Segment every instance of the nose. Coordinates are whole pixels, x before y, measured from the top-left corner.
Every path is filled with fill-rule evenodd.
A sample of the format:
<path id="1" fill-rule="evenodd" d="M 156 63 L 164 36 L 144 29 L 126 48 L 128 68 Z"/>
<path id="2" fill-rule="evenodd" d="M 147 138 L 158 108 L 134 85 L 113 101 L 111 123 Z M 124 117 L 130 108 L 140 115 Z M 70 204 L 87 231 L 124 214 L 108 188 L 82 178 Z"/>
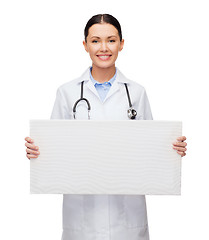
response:
<path id="1" fill-rule="evenodd" d="M 101 51 L 106 52 L 108 49 L 107 44 L 104 40 L 101 44 Z"/>

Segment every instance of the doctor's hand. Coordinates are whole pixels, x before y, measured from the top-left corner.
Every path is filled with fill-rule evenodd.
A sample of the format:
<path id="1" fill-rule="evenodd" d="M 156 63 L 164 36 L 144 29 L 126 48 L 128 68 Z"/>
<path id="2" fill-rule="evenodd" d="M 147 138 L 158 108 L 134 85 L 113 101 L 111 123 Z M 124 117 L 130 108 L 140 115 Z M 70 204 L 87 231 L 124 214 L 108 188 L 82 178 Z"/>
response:
<path id="1" fill-rule="evenodd" d="M 30 161 L 30 158 L 37 158 L 40 153 L 38 150 L 39 149 L 37 145 L 36 147 L 33 143 L 34 142 L 33 139 L 29 138 L 31 137 L 26 137 L 25 140 L 26 141 L 25 145 L 27 148 L 26 147 L 26 152 L 27 152 L 26 156 Z"/>
<path id="2" fill-rule="evenodd" d="M 183 141 L 187 140 L 186 139 L 186 137 L 184 136 L 180 136 L 182 137 L 179 137 L 175 140 L 177 141 L 173 143 L 173 149 L 177 150 L 177 153 L 181 155 L 181 157 L 185 156 L 186 155 L 185 151 L 186 153 L 187 147 L 186 149 L 187 143 Z"/>

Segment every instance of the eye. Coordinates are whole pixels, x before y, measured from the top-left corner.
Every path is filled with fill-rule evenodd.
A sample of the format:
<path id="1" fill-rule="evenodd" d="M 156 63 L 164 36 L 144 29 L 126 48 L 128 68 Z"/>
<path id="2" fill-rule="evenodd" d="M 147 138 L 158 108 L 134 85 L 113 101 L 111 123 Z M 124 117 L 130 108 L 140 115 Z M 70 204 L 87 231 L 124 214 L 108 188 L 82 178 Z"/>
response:
<path id="1" fill-rule="evenodd" d="M 92 43 L 97 43 L 98 41 L 97 40 L 93 40 Z"/>
<path id="2" fill-rule="evenodd" d="M 115 42 L 115 40 L 111 39 L 112 40 L 108 40 L 111 42 Z"/>

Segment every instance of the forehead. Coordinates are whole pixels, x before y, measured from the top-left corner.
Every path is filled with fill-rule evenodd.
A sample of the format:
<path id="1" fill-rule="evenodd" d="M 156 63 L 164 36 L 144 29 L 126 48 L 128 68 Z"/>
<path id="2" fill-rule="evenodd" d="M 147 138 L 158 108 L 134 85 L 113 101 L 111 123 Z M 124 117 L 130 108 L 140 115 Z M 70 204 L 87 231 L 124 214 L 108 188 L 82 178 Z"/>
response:
<path id="1" fill-rule="evenodd" d="M 107 23 L 101 23 L 103 24 L 97 23 L 99 24 L 95 24 L 90 27 L 88 32 L 88 36 L 90 37 L 95 36 L 102 37 L 106 37 L 110 35 L 114 35 L 119 36 L 118 34 L 118 30 L 111 24 Z"/>

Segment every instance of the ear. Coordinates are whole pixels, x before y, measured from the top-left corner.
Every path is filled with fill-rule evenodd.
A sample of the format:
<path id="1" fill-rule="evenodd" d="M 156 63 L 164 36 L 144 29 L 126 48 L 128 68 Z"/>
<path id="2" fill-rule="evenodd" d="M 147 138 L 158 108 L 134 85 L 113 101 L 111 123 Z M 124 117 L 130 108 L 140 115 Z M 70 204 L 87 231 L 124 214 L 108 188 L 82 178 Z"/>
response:
<path id="1" fill-rule="evenodd" d="M 85 41 L 84 39 L 83 44 L 86 51 L 87 52 L 88 52 L 87 43 Z"/>
<path id="2" fill-rule="evenodd" d="M 124 39 L 122 39 L 120 43 L 120 46 L 119 50 L 120 52 L 123 48 L 124 44 Z"/>

